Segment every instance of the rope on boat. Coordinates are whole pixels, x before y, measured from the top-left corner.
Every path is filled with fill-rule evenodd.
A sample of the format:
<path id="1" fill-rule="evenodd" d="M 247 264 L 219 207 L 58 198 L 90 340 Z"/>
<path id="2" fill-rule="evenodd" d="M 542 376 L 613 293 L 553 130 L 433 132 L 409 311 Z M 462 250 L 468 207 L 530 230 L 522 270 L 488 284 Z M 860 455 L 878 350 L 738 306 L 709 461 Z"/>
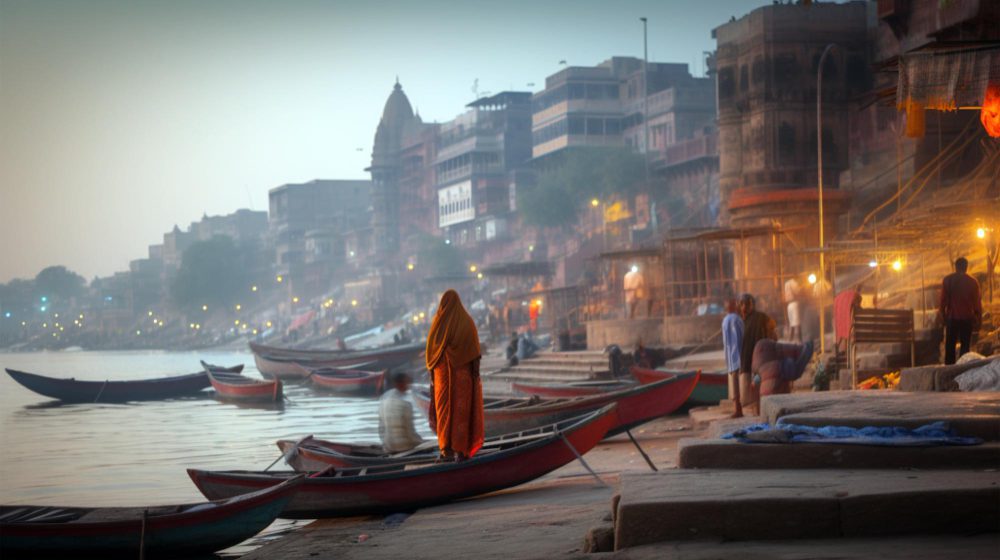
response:
<path id="1" fill-rule="evenodd" d="M 108 383 L 108 380 L 105 380 L 93 402 L 97 403 L 99 399 L 102 395 Z"/>
<path id="2" fill-rule="evenodd" d="M 608 487 L 610 486 L 600 478 L 597 474 L 589 465 L 568 439 L 563 432 L 558 432 L 561 439 L 572 452 L 583 466 L 601 486 Z"/>
<path id="3" fill-rule="evenodd" d="M 311 434 L 301 439 L 297 442 L 288 450 L 284 452 L 267 467 L 263 470 L 265 472 L 269 471 L 273 466 L 283 459 L 288 460 L 292 458 L 296 454 L 298 449 L 301 444 L 313 438 L 313 434 Z"/>
<path id="4" fill-rule="evenodd" d="M 625 431 L 631 441 L 637 449 L 648 465 L 655 473 L 659 471 L 650 458 L 645 452 L 638 442 L 631 433 L 629 429 Z"/>
<path id="5" fill-rule="evenodd" d="M 145 538 L 148 516 L 148 509 L 144 509 L 142 517 L 139 548 L 139 560 L 144 560 L 145 556 Z"/>

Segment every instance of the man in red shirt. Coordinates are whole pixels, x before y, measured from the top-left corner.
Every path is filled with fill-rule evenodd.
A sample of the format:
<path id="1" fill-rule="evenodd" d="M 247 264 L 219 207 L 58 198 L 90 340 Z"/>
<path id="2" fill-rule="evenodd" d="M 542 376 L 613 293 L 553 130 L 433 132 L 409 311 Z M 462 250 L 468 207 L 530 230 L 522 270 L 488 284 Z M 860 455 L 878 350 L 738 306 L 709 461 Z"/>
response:
<path id="1" fill-rule="evenodd" d="M 955 260 L 955 272 L 945 277 L 942 282 L 942 289 L 939 309 L 940 317 L 944 322 L 946 330 L 945 345 L 945 364 L 954 364 L 956 360 L 955 347 L 957 341 L 960 345 L 959 357 L 969 351 L 972 333 L 978 331 L 981 325 L 982 309 L 979 284 L 973 277 L 967 274 L 968 261 L 964 256 Z"/>

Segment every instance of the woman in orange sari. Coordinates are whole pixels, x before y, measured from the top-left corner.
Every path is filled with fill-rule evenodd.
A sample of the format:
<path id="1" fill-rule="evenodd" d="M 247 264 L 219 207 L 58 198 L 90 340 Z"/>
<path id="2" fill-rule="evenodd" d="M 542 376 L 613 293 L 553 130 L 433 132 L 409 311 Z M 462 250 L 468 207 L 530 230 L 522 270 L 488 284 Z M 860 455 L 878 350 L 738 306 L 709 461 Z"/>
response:
<path id="1" fill-rule="evenodd" d="M 458 295 L 454 290 L 448 290 L 443 294 L 428 335 L 426 349 L 426 365 L 432 380 L 429 414 L 430 426 L 437 434 L 442 460 L 464 460 L 473 456 L 483 444 L 484 436 L 483 401 L 479 370 L 481 354 L 478 334 L 474 321 L 464 308 Z"/>

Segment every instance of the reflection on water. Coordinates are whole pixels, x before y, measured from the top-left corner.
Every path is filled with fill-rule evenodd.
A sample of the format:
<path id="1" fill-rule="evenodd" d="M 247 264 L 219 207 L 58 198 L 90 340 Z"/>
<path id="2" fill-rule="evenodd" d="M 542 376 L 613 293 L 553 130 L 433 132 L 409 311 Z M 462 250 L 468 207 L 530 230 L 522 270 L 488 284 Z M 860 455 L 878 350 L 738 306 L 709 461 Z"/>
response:
<path id="1" fill-rule="evenodd" d="M 0 504 L 25 504 L 77 506 L 135 506 L 200 501 L 204 500 L 187 476 L 185 468 L 232 469 L 264 469 L 280 454 L 274 442 L 279 439 L 297 439 L 309 434 L 328 439 L 357 442 L 377 440 L 377 400 L 315 393 L 307 386 L 290 382 L 285 384 L 286 404 L 250 405 L 217 401 L 208 388 L 202 395 L 174 400 L 119 404 L 61 404 L 27 390 L 2 373 L 0 385 Z M 245 374 L 258 377 L 251 354 L 240 352 L 169 353 L 163 352 L 49 352 L 0 355 L 0 366 L 56 377 L 74 377 L 87 380 L 136 379 L 199 371 L 199 359 L 222 365 L 246 364 Z M 425 437 L 431 437 L 424 422 L 417 422 Z"/>

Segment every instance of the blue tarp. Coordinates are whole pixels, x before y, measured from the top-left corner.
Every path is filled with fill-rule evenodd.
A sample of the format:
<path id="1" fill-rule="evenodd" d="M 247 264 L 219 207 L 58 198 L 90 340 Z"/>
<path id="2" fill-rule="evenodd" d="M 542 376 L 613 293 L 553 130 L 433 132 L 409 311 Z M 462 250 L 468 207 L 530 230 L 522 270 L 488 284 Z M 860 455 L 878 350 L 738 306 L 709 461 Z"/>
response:
<path id="1" fill-rule="evenodd" d="M 856 428 L 844 426 L 829 426 L 817 427 L 783 423 L 779 422 L 773 427 L 766 423 L 754 424 L 724 435 L 721 439 L 734 439 L 746 443 L 824 443 L 889 446 L 977 445 L 983 443 L 980 438 L 958 436 L 946 422 L 936 422 L 913 429 L 898 427 L 872 427 Z"/>

